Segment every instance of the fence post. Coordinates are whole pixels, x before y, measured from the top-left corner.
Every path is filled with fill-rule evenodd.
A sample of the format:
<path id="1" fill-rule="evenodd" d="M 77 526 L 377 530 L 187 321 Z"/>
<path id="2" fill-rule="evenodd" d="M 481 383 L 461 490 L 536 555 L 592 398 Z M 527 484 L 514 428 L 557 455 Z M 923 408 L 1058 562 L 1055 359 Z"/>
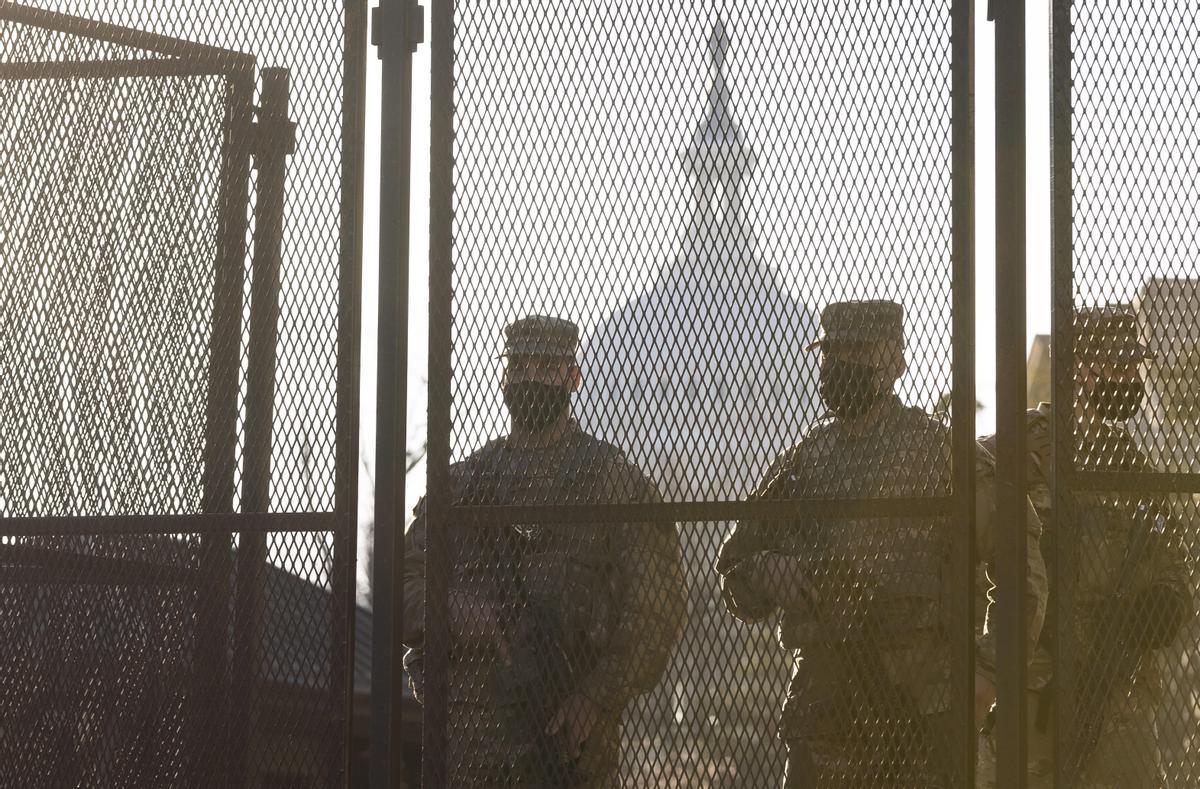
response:
<path id="1" fill-rule="evenodd" d="M 213 317 L 209 347 L 210 367 L 207 392 L 202 509 L 206 514 L 234 512 L 238 379 L 250 168 L 253 78 L 253 65 L 249 64 L 230 75 L 226 94 L 227 110 L 221 179 L 219 248 L 213 288 Z M 227 671 L 232 560 L 232 536 L 228 531 L 213 531 L 201 535 L 196 608 L 194 683 L 191 689 L 192 741 L 197 744 L 191 768 L 213 785 L 228 782 L 227 734 L 221 728 L 228 715 Z"/>
<path id="2" fill-rule="evenodd" d="M 973 691 L 975 651 L 974 647 L 976 542 L 974 467 L 976 398 L 975 363 L 974 153 L 974 14 L 971 0 L 955 0 L 952 46 L 953 55 L 952 118 L 953 279 L 952 283 L 953 351 L 952 415 L 954 520 L 960 526 L 954 529 L 954 566 L 959 571 L 954 580 L 955 596 L 962 595 L 962 601 L 954 610 L 954 694 L 955 730 L 963 733 L 964 741 L 953 743 L 957 758 L 953 773 L 962 778 L 963 786 L 974 786 L 975 754 Z"/>
<path id="3" fill-rule="evenodd" d="M 288 119 L 290 76 L 285 68 L 263 68 L 260 104 L 253 139 L 254 166 L 257 170 L 248 347 L 246 417 L 241 500 L 243 512 L 266 513 L 270 508 L 270 492 L 279 312 L 279 298 L 287 155 L 295 151 L 295 124 Z M 265 531 L 240 532 L 236 559 L 233 656 L 231 668 L 231 694 L 233 734 L 231 738 L 231 777 L 250 786 L 253 771 L 247 739 L 258 728 L 254 722 L 260 668 L 265 571 L 267 556 Z"/>
<path id="4" fill-rule="evenodd" d="M 1024 523 L 1027 510 L 1026 481 L 1026 379 L 1025 356 L 1026 323 L 1025 72 L 1025 0 L 1006 0 L 996 8 L 995 44 L 996 136 L 996 162 L 997 468 L 997 495 L 998 521 L 1002 526 L 997 553 L 998 595 L 1002 600 L 996 625 L 998 649 L 998 702 L 996 710 L 998 754 L 998 785 L 1007 789 L 1023 789 L 1026 784 L 1026 624 L 1029 613 L 1025 604 L 1026 550 Z"/>
<path id="5" fill-rule="evenodd" d="M 404 494 L 405 484 L 409 288 L 408 265 L 411 164 L 412 53 L 423 36 L 421 7 L 411 0 L 383 0 L 373 13 L 372 38 L 382 64 L 379 223 L 379 277 L 374 522 L 372 593 L 373 638 L 370 782 L 373 789 L 402 786 L 404 773 L 402 735 L 403 676 L 401 635 L 403 631 Z"/>
<path id="6" fill-rule="evenodd" d="M 449 547 L 446 532 L 450 502 L 449 464 L 450 460 L 453 267 L 454 45 L 455 0 L 436 0 L 431 6 L 431 91 L 429 333 L 429 360 L 427 480 L 427 579 L 425 624 L 426 662 L 422 776 L 424 786 L 443 786 L 447 784 L 448 664 L 449 655 L 448 602 Z"/>

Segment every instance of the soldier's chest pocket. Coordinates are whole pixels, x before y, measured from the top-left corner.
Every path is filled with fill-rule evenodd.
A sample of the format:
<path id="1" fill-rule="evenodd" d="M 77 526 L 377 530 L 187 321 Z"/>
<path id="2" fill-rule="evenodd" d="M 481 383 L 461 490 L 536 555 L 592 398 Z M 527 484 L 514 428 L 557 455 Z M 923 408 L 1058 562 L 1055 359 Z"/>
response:
<path id="1" fill-rule="evenodd" d="M 1077 567 L 1079 591 L 1084 594 L 1091 592 L 1102 594 L 1114 587 L 1128 546 L 1132 521 L 1124 510 L 1101 501 L 1087 503 L 1080 508 L 1078 524 L 1078 562 Z"/>
<path id="2" fill-rule="evenodd" d="M 871 621 L 876 633 L 890 646 L 899 647 L 929 644 L 943 635 L 946 627 L 945 594 L 943 579 L 935 572 L 918 572 L 898 574 L 884 580 L 877 588 L 872 600 Z"/>
<path id="3" fill-rule="evenodd" d="M 607 580 L 610 574 L 603 541 L 593 535 L 578 533 L 574 535 L 559 533 L 541 549 L 534 548 L 528 556 L 523 581 L 528 599 L 543 609 L 555 612 L 562 631 L 570 633 L 588 629 L 607 599 Z"/>

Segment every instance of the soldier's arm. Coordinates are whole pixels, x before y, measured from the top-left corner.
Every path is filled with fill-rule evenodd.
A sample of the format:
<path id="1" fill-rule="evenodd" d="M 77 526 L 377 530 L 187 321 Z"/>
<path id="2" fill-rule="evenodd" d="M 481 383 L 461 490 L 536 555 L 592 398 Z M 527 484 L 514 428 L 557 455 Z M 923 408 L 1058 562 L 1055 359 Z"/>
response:
<path id="1" fill-rule="evenodd" d="M 783 580 L 770 576 L 774 565 L 782 564 L 776 557 L 783 558 L 773 552 L 776 547 L 773 533 L 778 526 L 760 521 L 742 521 L 737 524 L 721 546 L 715 568 L 720 577 L 723 603 L 733 616 L 748 623 L 760 622 L 770 617 L 779 606 L 771 581 Z M 769 468 L 758 486 L 749 496 L 750 501 L 774 498 L 788 462 L 786 454 L 780 456 Z M 800 568 L 797 562 L 796 575 L 800 575 Z"/>
<path id="2" fill-rule="evenodd" d="M 731 614 L 742 621 L 753 623 L 761 621 L 771 616 L 776 608 L 774 601 L 760 582 L 759 564 L 768 546 L 762 535 L 764 525 L 755 521 L 744 521 L 737 524 L 722 545 L 717 558 L 716 571 L 720 576 L 722 600 Z"/>
<path id="3" fill-rule="evenodd" d="M 402 643 L 410 647 L 418 648 L 422 645 L 424 633 L 426 519 L 425 514 L 425 501 L 422 497 L 414 511 L 415 517 L 404 536 L 405 543 L 403 579 L 402 604 L 404 608 Z"/>
<path id="4" fill-rule="evenodd" d="M 977 557 L 994 568 L 996 548 L 1002 528 L 1022 528 L 1025 537 L 1027 561 L 1024 595 L 1028 617 L 1026 633 L 1026 654 L 1028 663 L 1032 663 L 1036 655 L 1038 642 L 1044 621 L 1048 595 L 1048 584 L 1046 570 L 1040 546 L 1041 524 L 1032 506 L 1027 499 L 1024 523 L 1004 524 L 997 520 L 994 462 L 986 445 L 977 446 L 976 515 Z M 996 646 L 994 629 L 989 626 L 995 615 L 994 587 L 990 592 L 987 616 L 989 624 L 985 632 L 977 633 L 977 673 L 994 680 L 996 665 Z"/>
<path id="5" fill-rule="evenodd" d="M 1186 552 L 1181 537 L 1185 532 L 1188 515 L 1183 507 L 1168 497 L 1153 496 L 1129 502 L 1135 508 L 1129 550 L 1137 550 L 1132 545 L 1141 539 L 1145 549 L 1139 560 L 1140 568 L 1135 572 L 1138 579 L 1134 593 L 1127 596 L 1125 618 L 1130 622 L 1127 633 L 1129 640 L 1144 648 L 1157 649 L 1169 645 L 1182 626 L 1194 616 Z M 1123 431 L 1119 434 L 1128 444 L 1127 452 L 1133 456 L 1132 470 L 1150 472 L 1161 471 L 1136 444 L 1131 435 Z"/>
<path id="6" fill-rule="evenodd" d="M 1181 628 L 1196 615 L 1189 578 L 1187 554 L 1181 539 L 1186 516 L 1181 507 L 1171 507 L 1171 502 L 1163 502 L 1143 513 L 1152 522 L 1136 524 L 1140 528 L 1149 528 L 1149 548 L 1146 559 L 1149 564 L 1148 583 L 1132 600 L 1133 617 L 1143 631 L 1138 640 L 1151 649 L 1163 648 L 1172 642 Z"/>
<path id="7" fill-rule="evenodd" d="M 673 522 L 620 524 L 610 537 L 615 546 L 614 569 L 617 575 L 618 611 L 615 627 L 595 667 L 581 683 L 581 692 L 604 709 L 619 712 L 632 697 L 653 689 L 666 667 L 683 628 L 686 611 L 687 592 L 682 569 L 680 540 Z M 641 491 L 633 501 L 661 502 L 660 493 L 633 467 L 623 463 L 613 474 L 625 477 L 626 483 L 613 486 L 616 491 Z"/>

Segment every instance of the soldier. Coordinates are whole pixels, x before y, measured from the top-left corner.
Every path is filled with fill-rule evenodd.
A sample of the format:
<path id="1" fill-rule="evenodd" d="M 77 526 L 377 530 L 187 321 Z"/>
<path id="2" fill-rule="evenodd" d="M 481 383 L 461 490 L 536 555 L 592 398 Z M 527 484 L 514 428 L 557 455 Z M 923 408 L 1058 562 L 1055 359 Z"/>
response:
<path id="1" fill-rule="evenodd" d="M 677 532 L 672 523 L 542 523 L 510 527 L 455 525 L 447 532 L 451 549 L 448 773 L 450 786 L 597 786 L 613 780 L 618 766 L 621 714 L 630 700 L 656 685 L 682 628 L 686 600 Z M 571 415 L 570 398 L 582 382 L 577 362 L 578 328 L 570 321 L 534 315 L 507 326 L 502 396 L 511 416 L 511 431 L 450 468 L 454 500 L 461 503 L 519 505 L 660 502 L 658 490 L 618 449 L 582 432 Z M 423 500 L 406 537 L 404 585 L 406 663 L 420 695 L 425 581 L 425 523 Z"/>
<path id="2" fill-rule="evenodd" d="M 1060 733 L 1059 744 L 1069 774 L 1080 776 L 1077 787 L 1137 789 L 1164 786 L 1153 723 L 1162 687 L 1151 654 L 1169 644 L 1192 613 L 1185 559 L 1168 526 L 1174 521 L 1169 504 L 1149 496 L 1080 491 L 1073 494 L 1078 530 L 1071 541 L 1073 589 L 1070 604 L 1075 702 L 1072 731 Z M 1139 365 L 1153 356 L 1140 340 L 1135 316 L 1122 307 L 1087 308 L 1076 312 L 1075 381 L 1082 391 L 1076 406 L 1076 467 L 1088 471 L 1153 471 L 1150 463 L 1123 424 L 1138 412 L 1145 392 Z M 1054 648 L 1054 625 L 1047 625 L 1039 643 L 1039 660 L 1048 670 L 1030 676 L 1027 735 L 1029 786 L 1033 789 L 1054 785 L 1055 755 L 1051 721 L 1059 678 L 1050 679 L 1048 667 Z M 1044 551 L 1049 555 L 1058 530 L 1053 511 L 1051 454 L 1053 413 L 1049 403 L 1027 412 L 1028 481 L 1031 498 L 1042 522 Z M 995 787 L 995 748 L 989 736 L 980 744 L 977 786 Z M 993 448 L 997 437 L 989 435 L 982 443 Z"/>
<path id="3" fill-rule="evenodd" d="M 789 751 L 785 787 L 947 787 L 953 783 L 949 757 L 940 751 L 954 736 L 949 726 L 951 661 L 949 637 L 953 571 L 949 564 L 954 523 L 948 518 L 896 517 L 844 520 L 811 516 L 781 522 L 741 521 L 724 544 L 716 568 L 723 578 L 723 600 L 732 614 L 745 622 L 761 622 L 779 610 L 779 643 L 796 654 L 779 730 Z M 821 315 L 820 395 L 829 412 L 798 443 L 775 460 L 752 496 L 756 499 L 922 497 L 948 494 L 951 481 L 950 430 L 921 410 L 904 406 L 893 389 L 905 369 L 902 308 L 892 301 L 831 303 Z M 1022 527 L 1027 534 L 1029 641 L 1035 644 L 1045 607 L 1045 572 L 1038 546 L 1040 528 L 1031 509 Z M 982 558 L 992 554 L 996 533 L 990 454 L 979 452 L 977 551 Z M 976 717 L 980 722 L 995 698 L 993 638 L 981 632 L 977 642 Z"/>

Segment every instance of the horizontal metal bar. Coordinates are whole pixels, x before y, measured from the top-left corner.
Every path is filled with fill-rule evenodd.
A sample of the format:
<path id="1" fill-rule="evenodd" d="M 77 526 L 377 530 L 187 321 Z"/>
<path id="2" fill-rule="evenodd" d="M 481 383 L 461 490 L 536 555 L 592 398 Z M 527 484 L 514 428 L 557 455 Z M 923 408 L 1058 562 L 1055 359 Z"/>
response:
<path id="1" fill-rule="evenodd" d="M 335 532 L 344 521 L 335 513 L 240 513 L 96 516 L 12 517 L 0 518 L 0 536 L 143 534 L 211 534 L 246 532 Z"/>
<path id="2" fill-rule="evenodd" d="M 70 546 L 50 547 L 20 543 L 0 545 L 0 583 L 6 585 L 20 583 L 67 585 L 105 585 L 136 586 L 186 583 L 195 580 L 197 573 L 196 568 L 171 563 L 171 558 L 167 557 L 161 563 L 148 558 L 133 559 L 81 553 Z M 180 544 L 179 549 L 186 552 L 187 546 Z"/>
<path id="3" fill-rule="evenodd" d="M 0 80 L 53 80 L 64 79 L 81 80 L 138 78 L 151 77 L 181 77 L 224 76 L 228 70 L 220 68 L 214 63 L 194 60 L 120 59 L 114 60 L 58 61 L 14 62 L 0 64 Z"/>
<path id="4" fill-rule="evenodd" d="M 719 521 L 749 519 L 791 519 L 799 517 L 876 518 L 949 516 L 953 513 L 953 496 L 873 499 L 801 499 L 746 501 L 683 502 L 556 505 L 457 505 L 449 507 L 449 520 L 476 525 L 507 525 L 526 522 L 582 523 L 615 522 Z"/>
<path id="5" fill-rule="evenodd" d="M 1200 492 L 1200 474 L 1186 473 L 1116 471 L 1076 471 L 1068 476 L 1065 488 L 1083 491 L 1142 492 L 1169 492 L 1195 494 Z"/>
<path id="6" fill-rule="evenodd" d="M 88 39 L 101 41 L 120 46 L 148 51 L 173 57 L 180 57 L 227 64 L 229 68 L 253 66 L 254 60 L 252 55 L 227 49 L 169 37 L 131 28 L 56 12 L 12 2 L 0 2 L 0 19 Z"/>
<path id="7" fill-rule="evenodd" d="M 149 574 L 142 577 L 118 576 L 111 571 L 95 572 L 85 569 L 72 568 L 70 572 L 61 568 L 51 570 L 44 567 L 3 567 L 3 579 L 0 583 L 0 587 L 31 587 L 35 588 L 92 586 L 101 587 L 162 587 L 181 586 L 191 583 L 191 579 L 159 574 Z"/>

